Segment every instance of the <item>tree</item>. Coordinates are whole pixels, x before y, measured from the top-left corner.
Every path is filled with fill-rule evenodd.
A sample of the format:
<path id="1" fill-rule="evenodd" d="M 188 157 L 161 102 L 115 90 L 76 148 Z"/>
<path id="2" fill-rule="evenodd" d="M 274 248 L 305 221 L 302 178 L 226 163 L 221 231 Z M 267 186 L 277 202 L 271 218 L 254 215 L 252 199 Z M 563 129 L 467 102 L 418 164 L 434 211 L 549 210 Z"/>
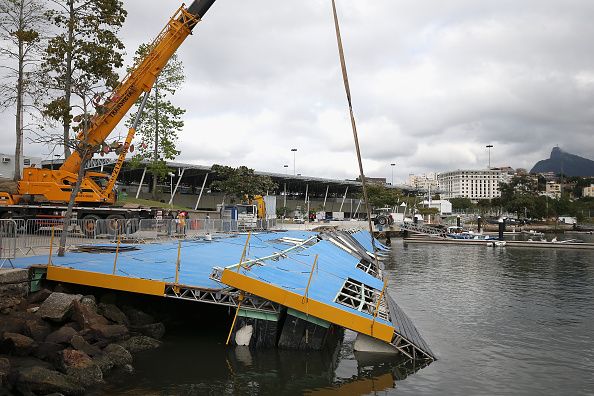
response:
<path id="1" fill-rule="evenodd" d="M 214 164 L 211 169 L 217 179 L 211 185 L 211 189 L 224 192 L 224 200 L 228 197 L 237 198 L 241 200 L 245 198 L 249 200 L 253 199 L 257 195 L 264 195 L 268 192 L 278 188 L 269 176 L 256 175 L 253 169 L 242 166 L 235 168 Z"/>
<path id="2" fill-rule="evenodd" d="M 469 209 L 473 207 L 472 201 L 468 198 L 464 198 L 460 197 L 458 198 L 453 198 L 449 199 L 449 200 L 452 205 L 452 209 L 455 210 L 462 210 Z"/>
<path id="3" fill-rule="evenodd" d="M 61 141 L 66 159 L 70 154 L 71 126 L 73 119 L 72 109 L 75 104 L 72 94 L 83 102 L 82 108 L 83 116 L 88 114 L 87 108 L 93 98 L 99 103 L 99 96 L 106 88 L 110 90 L 116 87 L 118 83 L 116 69 L 122 66 L 124 46 L 117 36 L 117 32 L 124 22 L 127 14 L 120 0 L 52 0 L 56 8 L 47 14 L 57 30 L 57 34 L 49 40 L 45 53 L 43 66 L 47 88 L 53 93 L 52 98 L 45 106 L 45 115 L 51 119 L 60 122 L 62 126 L 62 136 Z"/>
<path id="4" fill-rule="evenodd" d="M 380 185 L 367 185 L 367 193 L 370 205 L 373 207 L 377 208 L 396 205 L 402 198 L 402 194 L 400 190 L 393 189 L 389 189 L 384 186 Z"/>
<path id="5" fill-rule="evenodd" d="M 152 182 L 152 191 L 153 199 L 157 199 L 157 180 L 167 175 L 168 171 L 165 160 L 174 160 L 180 153 L 176 146 L 178 133 L 184 127 L 184 122 L 181 118 L 185 110 L 173 105 L 167 96 L 175 94 L 176 89 L 182 85 L 185 79 L 182 63 L 178 59 L 175 53 L 158 75 L 152 89 L 152 98 L 148 100 L 142 113 L 137 127 L 138 135 L 141 141 L 136 154 L 133 158 L 133 165 L 139 165 L 141 161 L 149 161 L 148 170 L 153 175 Z M 136 62 L 145 57 L 150 49 L 149 45 L 142 44 L 136 52 Z M 128 127 L 132 126 L 136 114 L 131 114 L 127 123 Z"/>
<path id="6" fill-rule="evenodd" d="M 0 109 L 5 109 L 14 105 L 16 110 L 15 132 L 16 136 L 14 181 L 19 181 L 21 177 L 21 169 L 23 150 L 23 139 L 25 127 L 24 114 L 35 109 L 42 91 L 37 83 L 40 79 L 38 71 L 41 49 L 40 33 L 46 25 L 45 10 L 44 4 L 36 0 L 0 0 L 0 15 L 4 15 L 0 21 L 0 57 L 8 61 L 7 65 L 0 66 L 6 73 L 2 77 L 0 85 L 0 91 L 3 95 L 0 99 Z"/>

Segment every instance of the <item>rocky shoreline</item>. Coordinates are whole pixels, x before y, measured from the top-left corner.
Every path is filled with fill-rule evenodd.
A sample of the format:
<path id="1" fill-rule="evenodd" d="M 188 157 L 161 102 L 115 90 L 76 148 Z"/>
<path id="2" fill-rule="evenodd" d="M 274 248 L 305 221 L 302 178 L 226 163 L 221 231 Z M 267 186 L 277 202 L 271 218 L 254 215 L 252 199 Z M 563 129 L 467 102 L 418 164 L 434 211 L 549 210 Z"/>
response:
<path id="1" fill-rule="evenodd" d="M 133 373 L 133 353 L 160 347 L 165 330 L 164 324 L 155 320 L 152 316 L 130 305 L 120 304 L 114 293 L 106 292 L 99 296 L 72 293 L 60 285 L 53 286 L 53 290 L 45 289 L 29 294 L 29 279 L 27 269 L 0 270 L 0 395 L 80 395 L 104 383 L 104 378 L 115 370 Z"/>

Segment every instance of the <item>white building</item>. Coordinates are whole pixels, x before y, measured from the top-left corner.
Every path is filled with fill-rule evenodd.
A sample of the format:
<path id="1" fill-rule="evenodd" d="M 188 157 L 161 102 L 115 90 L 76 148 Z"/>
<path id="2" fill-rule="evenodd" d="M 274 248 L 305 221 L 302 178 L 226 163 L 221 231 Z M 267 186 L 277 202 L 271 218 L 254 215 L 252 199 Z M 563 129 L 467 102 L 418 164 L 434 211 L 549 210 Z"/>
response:
<path id="1" fill-rule="evenodd" d="M 14 162 L 15 159 L 14 155 L 2 154 L 0 152 L 0 178 L 11 179 L 13 178 L 15 165 Z M 41 158 L 37 157 L 23 156 L 21 166 L 21 174 L 23 167 L 41 167 Z"/>
<path id="2" fill-rule="evenodd" d="M 584 187 L 583 190 L 582 196 L 585 197 L 594 197 L 594 184 L 592 184 L 588 187 Z"/>
<path id="3" fill-rule="evenodd" d="M 429 191 L 436 191 L 438 187 L 438 181 L 435 173 L 430 173 L 426 174 L 418 175 L 409 174 L 408 185 L 413 186 L 417 189 L 423 189 Z"/>
<path id="4" fill-rule="evenodd" d="M 498 185 L 502 182 L 507 182 L 511 179 L 509 173 L 496 169 L 486 169 L 482 170 L 458 170 L 441 173 L 437 177 L 442 199 L 461 198 L 468 198 L 472 200 L 490 199 L 502 196 Z"/>

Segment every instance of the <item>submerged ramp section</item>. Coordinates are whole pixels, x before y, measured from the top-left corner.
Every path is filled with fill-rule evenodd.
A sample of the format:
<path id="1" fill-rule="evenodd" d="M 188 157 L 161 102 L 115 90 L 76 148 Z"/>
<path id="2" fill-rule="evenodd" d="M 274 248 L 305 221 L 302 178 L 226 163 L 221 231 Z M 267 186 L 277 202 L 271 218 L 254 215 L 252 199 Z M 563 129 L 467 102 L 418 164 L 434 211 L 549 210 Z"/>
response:
<path id="1" fill-rule="evenodd" d="M 420 334 L 410 319 L 396 303 L 388 293 L 385 297 L 386 299 L 391 318 L 391 321 L 394 327 L 394 338 L 390 343 L 401 352 L 413 359 L 417 359 L 419 355 L 435 361 L 436 357 Z"/>

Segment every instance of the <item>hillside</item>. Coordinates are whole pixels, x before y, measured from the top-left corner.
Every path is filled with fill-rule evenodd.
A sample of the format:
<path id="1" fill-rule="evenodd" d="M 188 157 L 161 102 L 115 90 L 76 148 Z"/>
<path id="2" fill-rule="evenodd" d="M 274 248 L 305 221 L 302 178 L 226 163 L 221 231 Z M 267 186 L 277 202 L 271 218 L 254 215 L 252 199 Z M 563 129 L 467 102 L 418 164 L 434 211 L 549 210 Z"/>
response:
<path id="1" fill-rule="evenodd" d="M 550 158 L 543 160 L 537 162 L 530 172 L 533 173 L 554 172 L 556 175 L 562 173 L 567 176 L 580 176 L 584 177 L 589 176 L 594 176 L 594 161 L 572 154 L 565 152 L 558 147 L 554 147 L 551 152 Z"/>

